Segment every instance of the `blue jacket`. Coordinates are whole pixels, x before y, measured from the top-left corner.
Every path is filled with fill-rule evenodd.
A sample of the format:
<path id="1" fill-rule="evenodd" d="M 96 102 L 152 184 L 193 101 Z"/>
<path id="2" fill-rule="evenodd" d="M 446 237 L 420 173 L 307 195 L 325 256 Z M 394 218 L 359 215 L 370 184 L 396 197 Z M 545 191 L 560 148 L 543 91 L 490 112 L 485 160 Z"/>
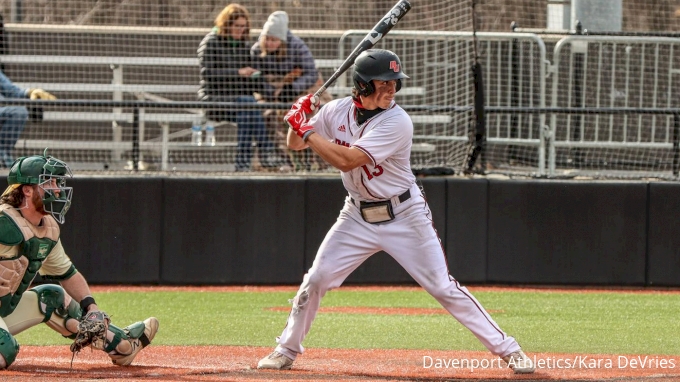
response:
<path id="1" fill-rule="evenodd" d="M 260 57 L 261 51 L 259 41 L 255 43 L 251 49 L 251 53 L 253 58 L 254 67 L 261 71 L 263 75 L 267 75 L 271 74 L 279 76 L 283 76 L 290 72 L 295 68 L 299 68 L 303 71 L 302 75 L 293 82 L 293 89 L 296 93 L 301 94 L 316 83 L 319 77 L 311 51 L 301 39 L 288 31 L 287 38 L 286 56 L 280 59 L 276 54 L 269 54 L 264 57 Z M 271 96 L 275 88 L 266 82 L 266 96 Z"/>
<path id="2" fill-rule="evenodd" d="M 14 84 L 12 82 L 4 73 L 0 71 L 0 99 L 9 98 L 28 98 L 28 89 L 24 89 L 20 88 Z"/>

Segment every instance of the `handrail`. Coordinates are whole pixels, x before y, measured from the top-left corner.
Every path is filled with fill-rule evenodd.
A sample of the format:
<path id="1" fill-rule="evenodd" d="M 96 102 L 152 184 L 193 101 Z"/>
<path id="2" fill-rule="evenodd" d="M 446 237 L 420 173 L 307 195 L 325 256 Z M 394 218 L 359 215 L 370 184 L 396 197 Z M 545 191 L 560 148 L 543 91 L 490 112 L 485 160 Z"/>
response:
<path id="1" fill-rule="evenodd" d="M 121 56 L 57 55 L 0 55 L 0 62 L 5 63 L 30 64 L 63 64 L 86 65 L 125 65 L 148 66 L 199 66 L 199 61 L 197 57 L 171 57 L 163 56 L 155 57 Z M 315 59 L 315 65 L 319 68 L 332 68 L 337 67 L 342 64 L 342 60 L 336 59 Z"/>
<path id="2" fill-rule="evenodd" d="M 49 24 L 8 23 L 4 24 L 6 32 L 17 32 L 34 33 L 38 32 L 47 33 L 81 33 L 94 34 L 119 35 L 123 34 L 144 35 L 151 35 L 155 36 L 162 35 L 185 36 L 203 36 L 210 32 L 212 28 L 164 27 L 119 26 L 107 25 L 71 25 Z M 290 31 L 300 38 L 311 37 L 339 37 L 345 30 L 329 30 L 321 29 L 317 30 L 301 29 L 293 29 Z M 258 37 L 262 30 L 250 28 L 250 36 L 254 38 Z"/>
<path id="3" fill-rule="evenodd" d="M 22 98 L 6 98 L 0 100 L 0 105 L 43 106 L 75 106 L 133 108 L 166 109 L 209 108 L 221 108 L 226 110 L 253 109 L 290 109 L 290 103 L 274 103 L 270 102 L 256 103 L 185 101 L 164 102 L 148 101 L 80 100 L 76 99 L 34 100 Z M 512 114 L 548 114 L 552 113 L 561 114 L 624 114 L 671 115 L 680 114 L 680 107 L 668 108 L 641 108 L 619 107 L 502 107 L 486 106 L 485 111 L 489 113 Z M 445 113 L 459 113 L 474 111 L 473 105 L 416 105 L 400 104 L 399 106 L 407 111 L 416 112 Z"/>

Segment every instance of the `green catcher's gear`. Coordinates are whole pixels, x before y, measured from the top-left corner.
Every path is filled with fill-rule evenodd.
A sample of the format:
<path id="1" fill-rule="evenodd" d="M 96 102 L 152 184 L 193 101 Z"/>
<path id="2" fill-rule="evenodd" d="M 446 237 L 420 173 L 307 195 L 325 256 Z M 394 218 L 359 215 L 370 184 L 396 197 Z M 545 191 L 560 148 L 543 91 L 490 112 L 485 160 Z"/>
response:
<path id="1" fill-rule="evenodd" d="M 122 329 L 112 324 L 108 323 L 108 332 L 113 333 L 113 338 L 109 341 L 106 337 L 100 340 L 92 341 L 90 345 L 92 349 L 102 350 L 108 354 L 114 364 L 120 366 L 126 366 L 131 364 L 136 356 L 142 349 L 150 344 L 158 330 L 159 324 L 158 320 L 154 317 L 150 317 L 143 321 L 134 323 Z M 88 312 L 91 314 L 96 312 Z"/>
<path id="2" fill-rule="evenodd" d="M 149 345 L 154 338 L 159 328 L 159 321 L 154 317 L 150 317 L 141 322 L 137 322 L 130 325 L 123 329 L 119 329 L 111 324 L 108 329 L 114 333 L 114 338 L 112 342 L 107 345 L 105 349 L 114 364 L 120 366 L 126 366 L 131 364 L 138 353 L 145 347 Z"/>
<path id="3" fill-rule="evenodd" d="M 63 317 L 65 296 L 65 292 L 61 286 L 50 284 L 43 284 L 30 289 L 38 295 L 39 306 L 40 312 L 45 315 L 44 323 L 49 320 L 54 312 L 58 310 L 63 314 L 58 314 Z M 80 319 L 80 312 L 76 312 L 77 316 L 72 318 Z"/>
<path id="4" fill-rule="evenodd" d="M 0 327 L 0 354 L 5 360 L 6 367 L 9 367 L 15 360 L 19 352 L 19 345 L 14 337 L 8 332 Z"/>
<path id="5" fill-rule="evenodd" d="M 72 333 L 69 335 L 64 335 L 67 320 L 72 319 L 80 321 L 82 316 L 82 311 L 78 303 L 73 298 L 67 307 L 64 307 L 65 295 L 65 291 L 61 286 L 52 284 L 45 284 L 29 289 L 38 295 L 38 307 L 40 311 L 44 316 L 44 322 L 53 329 L 62 333 L 66 338 L 75 339 L 77 333 Z"/>
<path id="6" fill-rule="evenodd" d="M 72 173 L 68 165 L 64 162 L 47 154 L 46 148 L 42 156 L 38 155 L 27 157 L 21 157 L 16 160 L 11 167 L 8 176 L 9 190 L 17 187 L 13 185 L 21 185 L 26 184 L 33 185 L 37 185 L 44 190 L 43 204 L 46 212 L 50 213 L 61 225 L 65 222 L 64 217 L 71 205 L 72 191 L 72 187 L 66 187 L 66 179 L 72 177 Z"/>
<path id="7" fill-rule="evenodd" d="M 0 272 L 3 282 L 0 286 L 0 317 L 5 317 L 13 312 L 20 300 L 22 295 L 28 288 L 45 259 L 57 243 L 59 233 L 58 226 L 53 220 L 45 220 L 46 236 L 41 238 L 37 236 L 29 229 L 25 220 L 17 210 L 7 204 L 0 206 L 0 244 L 11 246 L 21 245 L 20 252 L 17 257 L 3 260 L 0 264 Z"/>
<path id="8" fill-rule="evenodd" d="M 94 344 L 94 346 L 108 353 L 115 350 L 122 340 L 136 339 L 141 337 L 144 333 L 145 326 L 143 322 L 136 322 L 122 329 L 114 325 L 113 324 L 109 325 L 109 330 L 114 333 L 114 337 L 112 341 L 107 343 L 106 346 L 101 346 L 101 343 Z"/>

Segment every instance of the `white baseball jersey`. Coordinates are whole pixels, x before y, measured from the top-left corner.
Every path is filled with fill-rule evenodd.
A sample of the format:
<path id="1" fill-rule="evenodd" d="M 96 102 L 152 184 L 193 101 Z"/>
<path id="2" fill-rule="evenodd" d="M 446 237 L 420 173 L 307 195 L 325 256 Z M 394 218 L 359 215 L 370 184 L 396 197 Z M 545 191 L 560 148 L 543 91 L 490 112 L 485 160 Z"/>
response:
<path id="1" fill-rule="evenodd" d="M 410 157 L 413 134 L 413 124 L 408 114 L 393 101 L 386 110 L 369 119 L 359 126 L 356 120 L 356 107 L 351 97 L 334 100 L 325 105 L 319 111 L 308 123 L 314 127 L 314 131 L 332 142 L 349 147 L 354 147 L 366 153 L 373 163 L 341 174 L 344 185 L 354 199 L 368 201 L 385 200 L 403 193 L 416 182 L 410 167 Z"/>

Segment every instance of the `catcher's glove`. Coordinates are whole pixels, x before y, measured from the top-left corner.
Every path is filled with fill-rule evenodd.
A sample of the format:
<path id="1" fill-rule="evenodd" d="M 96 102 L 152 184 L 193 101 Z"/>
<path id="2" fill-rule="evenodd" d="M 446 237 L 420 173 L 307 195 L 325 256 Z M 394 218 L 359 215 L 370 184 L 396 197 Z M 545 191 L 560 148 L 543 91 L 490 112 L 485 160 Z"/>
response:
<path id="1" fill-rule="evenodd" d="M 91 311 L 86 314 L 78 324 L 78 331 L 74 340 L 69 349 L 75 354 L 82 350 L 82 349 L 95 343 L 102 345 L 106 343 L 106 337 L 110 319 L 106 313 L 102 311 Z"/>

